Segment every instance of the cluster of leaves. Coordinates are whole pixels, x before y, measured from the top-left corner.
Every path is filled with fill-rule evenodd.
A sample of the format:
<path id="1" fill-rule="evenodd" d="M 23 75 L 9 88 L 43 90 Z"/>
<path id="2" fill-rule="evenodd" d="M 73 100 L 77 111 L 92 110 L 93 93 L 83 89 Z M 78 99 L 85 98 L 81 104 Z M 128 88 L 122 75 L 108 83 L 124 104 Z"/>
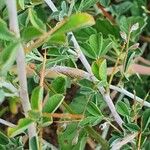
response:
<path id="1" fill-rule="evenodd" d="M 131 75 L 128 71 L 129 66 L 133 63 L 134 58 L 142 55 L 142 49 L 138 48 L 137 43 L 140 39 L 141 34 L 149 34 L 150 31 L 147 5 L 148 0 L 123 0 L 118 2 L 110 0 L 86 0 L 56 1 L 55 3 L 58 7 L 58 11 L 52 12 L 44 1 L 36 0 L 17 0 L 17 6 L 18 16 L 21 38 L 16 38 L 14 33 L 10 31 L 7 24 L 8 20 L 8 15 L 5 0 L 0 0 L 0 92 L 0 117 L 5 117 L 5 113 L 8 111 L 15 115 L 19 112 L 18 106 L 20 105 L 19 89 L 19 85 L 17 77 L 15 61 L 18 48 L 21 44 L 24 48 L 26 56 L 26 60 L 27 66 L 34 64 L 34 71 L 31 72 L 27 70 L 28 82 L 28 91 L 30 98 L 31 109 L 25 118 L 19 118 L 18 123 L 15 127 L 10 127 L 6 131 L 0 131 L 0 149 L 23 149 L 24 145 L 24 135 L 27 135 L 27 129 L 33 122 L 37 127 L 37 137 L 33 137 L 29 142 L 29 148 L 35 150 L 40 149 L 42 144 L 42 149 L 47 149 L 52 148 L 49 144 L 43 145 L 40 132 L 46 127 L 50 127 L 58 117 L 57 136 L 59 148 L 67 150 L 72 149 L 76 150 L 81 149 L 85 149 L 89 137 L 95 140 L 96 148 L 108 149 L 130 134 L 137 133 L 139 138 L 132 139 L 129 144 L 123 145 L 122 149 L 125 150 L 141 148 L 148 149 L 150 145 L 149 139 L 150 137 L 150 110 L 138 103 L 132 103 L 129 99 L 125 98 L 120 94 L 115 100 L 117 112 L 119 113 L 124 121 L 123 129 L 118 129 L 107 111 L 107 106 L 103 99 L 103 96 L 98 92 L 97 87 L 99 85 L 109 88 L 109 78 L 107 75 L 107 67 L 114 65 L 119 56 L 119 65 L 123 65 L 125 69 L 114 75 L 114 82 L 118 84 L 118 78 L 122 84 L 125 83 L 125 87 L 132 91 L 140 88 L 136 85 L 136 89 L 131 82 L 132 78 L 136 78 L 137 83 L 142 80 L 139 76 Z M 82 51 L 87 58 L 91 66 L 93 74 L 101 82 L 97 83 L 93 83 L 85 79 L 81 79 L 77 78 L 73 79 L 68 76 L 55 74 L 45 77 L 43 86 L 39 85 L 40 77 L 40 73 L 43 66 L 44 56 L 43 48 L 46 52 L 46 66 L 45 70 L 57 65 L 78 68 L 83 68 L 78 60 L 76 52 L 74 52 L 74 45 L 72 42 L 72 35 L 67 33 L 73 31 L 76 38 Z M 80 87 L 70 101 L 66 100 L 69 90 L 73 93 L 72 85 Z M 101 138 L 101 132 L 111 125 L 108 138 Z M 115 19 L 115 24 L 111 22 L 105 7 Z M 139 96 L 145 97 L 148 92 L 142 88 L 144 94 Z M 102 10 L 100 11 L 97 4 L 101 4 Z M 100 134 L 94 129 L 101 128 Z M 3 107 L 8 103 L 10 108 Z M 150 79 L 146 78 L 144 79 L 145 83 Z M 123 44 L 125 44 L 125 48 L 122 50 Z M 103 9 L 106 13 L 101 13 Z"/>

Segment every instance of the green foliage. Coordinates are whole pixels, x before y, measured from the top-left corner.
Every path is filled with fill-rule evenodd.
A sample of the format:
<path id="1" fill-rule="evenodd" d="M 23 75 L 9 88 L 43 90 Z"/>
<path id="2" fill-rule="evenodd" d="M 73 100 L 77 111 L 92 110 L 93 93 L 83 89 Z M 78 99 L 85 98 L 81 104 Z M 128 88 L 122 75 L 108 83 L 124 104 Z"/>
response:
<path id="1" fill-rule="evenodd" d="M 33 9 L 29 8 L 29 13 L 28 13 L 31 24 L 37 29 L 42 32 L 44 32 L 46 30 L 46 26 L 45 25 L 38 17 L 36 13 Z"/>
<path id="2" fill-rule="evenodd" d="M 7 145 L 9 142 L 9 138 L 4 134 L 0 131 L 0 145 Z"/>
<path id="3" fill-rule="evenodd" d="M 124 31 L 128 36 L 128 34 L 130 31 L 131 28 L 133 28 L 131 27 L 137 23 L 139 24 L 139 26 L 137 30 L 132 32 L 131 35 L 131 36 L 130 40 L 135 41 L 139 38 L 139 36 L 146 24 L 146 22 L 147 18 L 145 17 L 146 18 L 141 17 L 137 16 L 139 17 L 135 17 L 131 16 L 133 17 L 128 17 L 128 18 L 124 16 L 120 18 L 119 23 L 119 24 L 121 31 Z"/>
<path id="4" fill-rule="evenodd" d="M 129 116 L 130 114 L 130 110 L 127 105 L 127 104 L 121 101 L 120 100 L 117 104 L 117 111 L 123 116 Z"/>
<path id="5" fill-rule="evenodd" d="M 103 38 L 102 34 L 94 34 L 92 35 L 91 35 L 86 43 L 84 43 L 81 45 L 85 54 L 86 55 L 90 58 L 94 59 L 98 59 L 98 58 L 103 56 L 109 51 L 111 47 L 111 43 L 109 39 L 103 39 Z"/>
<path id="6" fill-rule="evenodd" d="M 86 132 L 82 130 L 83 131 L 78 131 L 77 124 L 72 124 L 68 125 L 66 129 L 62 131 L 61 130 L 58 134 L 58 139 L 60 146 L 61 149 L 74 149 L 72 150 L 79 149 L 83 149 L 85 148 L 86 140 Z"/>
<path id="7" fill-rule="evenodd" d="M 63 77 L 58 77 L 56 78 L 52 81 L 51 85 L 54 91 L 59 94 L 62 94 L 66 92 L 66 79 Z"/>
<path id="8" fill-rule="evenodd" d="M 4 74 L 8 73 L 7 72 L 11 67 L 16 59 L 17 49 L 19 44 L 17 43 L 19 42 L 13 42 L 11 43 L 1 52 L 0 57 L 0 75 Z"/>
<path id="9" fill-rule="evenodd" d="M 76 29 L 85 27 L 94 25 L 95 22 L 93 17 L 90 15 L 86 13 L 77 13 L 70 16 L 70 17 L 65 19 L 64 21 L 64 25 L 62 21 L 63 26 L 58 29 L 55 33 L 55 34 L 58 33 L 56 34 L 60 33 L 58 34 L 63 33 L 65 33 Z"/>
<path id="10" fill-rule="evenodd" d="M 32 40 L 37 38 L 42 34 L 38 29 L 33 26 L 27 26 L 29 27 L 25 27 L 22 32 L 22 38 L 26 41 Z"/>
<path id="11" fill-rule="evenodd" d="M 43 112 L 50 113 L 55 112 L 58 107 L 60 106 L 64 99 L 64 96 L 61 94 L 56 94 L 52 96 L 48 99 L 43 108 Z"/>
<path id="12" fill-rule="evenodd" d="M 17 126 L 13 128 L 8 128 L 8 129 L 7 133 L 9 137 L 13 137 L 21 133 L 29 127 L 29 125 L 33 123 L 33 121 L 31 119 L 27 118 L 22 118 L 24 119 L 20 119 Z"/>
<path id="13" fill-rule="evenodd" d="M 137 132 L 140 131 L 140 128 L 137 124 L 133 123 L 128 123 L 124 125 L 126 129 L 127 128 L 129 131 L 133 132 Z"/>
<path id="14" fill-rule="evenodd" d="M 7 24 L 4 22 L 5 21 L 0 18 L 0 39 L 3 40 L 9 41 L 14 40 L 14 33 L 13 32 L 9 32 L 11 31 L 7 28 Z"/>
<path id="15" fill-rule="evenodd" d="M 94 26 L 98 32 L 102 33 L 103 37 L 107 38 L 108 37 L 110 36 L 108 35 L 112 35 L 116 38 L 119 38 L 119 27 L 116 25 L 111 24 L 111 22 L 105 19 L 98 19 L 97 18 L 96 23 Z"/>
<path id="16" fill-rule="evenodd" d="M 143 125 L 142 123 L 142 125 L 143 131 L 148 130 L 150 126 L 150 110 L 149 109 L 145 111 L 144 112 L 142 118 Z"/>
<path id="17" fill-rule="evenodd" d="M 38 150 L 39 148 L 39 144 L 38 137 L 32 137 L 29 142 L 29 148 L 32 150 Z"/>
<path id="18" fill-rule="evenodd" d="M 97 2 L 99 1 L 97 0 L 87 0 L 89 1 L 85 0 L 82 0 L 78 9 L 80 11 L 84 11 L 91 7 L 92 6 Z"/>
<path id="19" fill-rule="evenodd" d="M 149 38 L 150 30 L 149 25 L 150 21 L 149 16 L 149 5 L 147 0 L 123 0 L 119 1 L 109 0 L 74 0 L 52 1 L 56 5 L 57 11 L 53 13 L 49 8 L 46 1 L 34 0 L 17 0 L 17 11 L 19 26 L 20 38 L 16 38 L 14 32 L 7 27 L 10 26 L 7 7 L 4 0 L 0 0 L 0 99 L 0 117 L 4 119 L 10 125 L 9 121 L 15 123 L 18 119 L 18 124 L 14 127 L 5 127 L 3 124 L 0 133 L 0 149 L 5 150 L 10 149 L 23 150 L 24 148 L 33 150 L 44 149 L 42 150 L 55 149 L 53 145 L 57 145 L 58 148 L 64 150 L 85 150 L 90 142 L 94 142 L 94 149 L 102 149 L 107 150 L 112 148 L 119 141 L 127 143 L 120 148 L 121 150 L 137 149 L 149 150 L 150 144 L 149 140 L 150 134 L 150 113 L 149 106 L 145 106 L 145 102 L 149 102 L 149 67 L 148 59 L 150 59 L 149 48 Z M 25 55 L 26 67 L 26 71 L 28 86 L 28 96 L 30 99 L 31 110 L 24 114 L 21 104 L 24 102 L 20 97 L 20 89 L 23 89 L 22 93 L 23 95 L 25 86 L 21 86 L 18 77 L 16 61 L 17 51 L 21 46 L 30 52 Z M 123 121 L 122 129 L 118 127 L 113 113 L 108 109 L 109 99 L 107 99 L 107 104 L 104 98 L 109 94 L 118 113 Z M 37 136 L 30 137 L 29 142 L 25 142 L 23 132 L 28 136 L 28 128 L 33 122 L 36 126 Z M 116 86 L 123 94 L 109 89 L 108 82 L 112 78 L 111 84 Z M 41 79 L 41 69 L 43 66 L 45 71 L 44 78 L 43 87 L 39 86 Z M 138 132 L 138 136 L 132 139 L 127 144 L 128 136 Z M 94 77 L 82 72 L 78 71 L 77 67 L 83 71 L 92 71 Z M 77 41 L 73 41 L 72 35 L 67 33 L 72 31 Z M 98 91 L 98 86 L 103 86 L 102 91 L 103 95 Z M 139 98 L 135 97 L 138 96 L 143 99 L 143 103 L 136 102 Z M 52 70 L 59 64 L 58 71 Z M 102 136 L 107 130 L 107 134 L 106 138 Z M 46 49 L 46 61 L 43 57 Z M 68 66 L 77 69 L 70 69 L 66 69 Z M 8 128 L 8 136 L 4 135 Z M 80 48 L 84 54 L 80 54 Z M 96 77 L 98 81 L 92 81 Z M 122 88 L 127 89 L 126 93 Z M 142 71 L 142 75 L 137 73 Z M 87 62 L 83 56 L 86 56 Z M 133 69 L 136 73 L 132 73 Z M 89 79 L 85 79 L 86 75 Z M 26 115 L 23 119 L 22 115 Z M 133 95 L 128 92 L 134 93 Z"/>
<path id="20" fill-rule="evenodd" d="M 106 59 L 102 59 L 104 58 L 100 59 L 96 61 L 93 62 L 92 66 L 92 70 L 94 74 L 99 80 L 104 82 L 105 84 L 107 81 L 107 68 Z"/>
<path id="21" fill-rule="evenodd" d="M 38 87 L 35 88 L 32 93 L 31 100 L 31 106 L 32 110 L 36 110 L 41 111 L 42 110 L 42 106 L 43 94 L 43 87 L 38 86 Z"/>

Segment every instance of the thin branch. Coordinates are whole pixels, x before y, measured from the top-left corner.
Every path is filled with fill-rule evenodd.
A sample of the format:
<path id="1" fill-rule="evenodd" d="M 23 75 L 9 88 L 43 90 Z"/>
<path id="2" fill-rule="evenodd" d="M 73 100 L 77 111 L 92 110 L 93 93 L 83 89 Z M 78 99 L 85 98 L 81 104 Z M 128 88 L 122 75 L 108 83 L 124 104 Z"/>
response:
<path id="1" fill-rule="evenodd" d="M 128 69 L 127 72 L 127 73 L 132 74 L 137 73 L 143 75 L 150 75 L 150 67 L 138 64 L 131 64 Z M 117 66 L 114 73 L 118 73 L 117 72 L 122 70 L 123 68 L 123 66 L 121 65 L 119 66 Z M 107 68 L 107 75 L 111 75 L 111 73 L 114 67 L 111 67 Z"/>
<path id="2" fill-rule="evenodd" d="M 52 67 L 52 68 L 47 70 L 46 75 L 47 78 L 49 74 L 54 73 L 55 75 L 60 74 L 58 75 L 63 74 L 69 76 L 73 78 L 82 78 L 92 81 L 91 79 L 91 75 L 85 71 L 84 71 L 80 69 L 68 67 L 58 66 L 54 66 L 56 67 Z M 113 90 L 117 91 L 129 97 L 134 100 L 138 101 L 139 103 L 144 104 L 144 106 L 150 107 L 150 103 L 149 103 L 146 101 L 145 101 L 137 96 L 136 96 L 133 94 L 129 92 L 123 88 L 120 88 L 116 86 L 112 85 L 111 84 L 109 88 Z"/>
<path id="3" fill-rule="evenodd" d="M 50 1 L 52 0 L 44 0 L 46 3 L 50 8 L 53 12 L 54 12 L 58 11 L 54 4 Z"/>
<path id="4" fill-rule="evenodd" d="M 146 101 L 145 101 L 137 96 L 136 96 L 133 94 L 129 92 L 123 88 L 120 88 L 113 85 L 110 85 L 110 89 L 115 90 L 121 93 L 122 93 L 127 96 L 131 98 L 132 99 L 137 101 L 145 106 L 150 107 L 150 103 Z"/>
<path id="5" fill-rule="evenodd" d="M 103 6 L 98 2 L 96 5 L 98 8 L 99 9 L 101 10 L 103 14 L 107 19 L 111 21 L 112 24 L 115 24 L 115 20 L 111 15 L 111 14 L 107 12 Z"/>
<path id="6" fill-rule="evenodd" d="M 128 143 L 133 141 L 134 139 L 138 134 L 138 132 L 131 134 L 118 141 L 117 143 L 113 144 L 112 148 L 110 149 L 113 150 L 120 150 L 120 148 Z"/>
<path id="7" fill-rule="evenodd" d="M 135 61 L 136 62 L 140 62 L 146 65 L 149 65 L 150 67 L 150 61 L 146 59 L 144 59 L 144 58 L 140 56 L 140 57 L 135 58 L 134 62 Z"/>
<path id="8" fill-rule="evenodd" d="M 148 36 L 140 36 L 140 40 L 142 40 L 142 41 L 150 43 L 150 37 Z"/>
<path id="9" fill-rule="evenodd" d="M 28 95 L 27 84 L 26 70 L 25 57 L 24 50 L 21 44 L 20 43 L 18 50 L 16 61 L 17 61 L 17 68 L 19 81 L 20 89 L 20 95 L 22 102 L 23 109 L 25 113 L 25 116 L 27 116 L 27 112 L 32 109 L 31 108 Z M 8 9 L 9 22 L 10 30 L 14 32 L 15 33 L 17 38 L 20 38 L 20 35 L 18 21 L 17 15 L 16 0 L 6 0 L 6 4 Z M 34 125 L 32 124 L 29 128 L 29 138 L 30 138 L 36 135 L 36 129 Z"/>
<path id="10" fill-rule="evenodd" d="M 15 127 L 17 125 L 13 124 L 12 123 L 0 118 L 0 124 L 7 125 L 5 126 L 11 127 Z"/>
<path id="11" fill-rule="evenodd" d="M 56 66 L 46 70 L 45 74 L 46 78 L 54 78 L 61 75 L 65 75 L 73 78 L 83 78 L 91 81 L 91 75 L 87 72 L 77 68 L 74 68 L 62 66 Z M 139 103 L 143 104 L 144 101 L 144 106 L 149 107 L 150 107 L 150 103 L 149 103 L 138 97 L 139 96 L 134 97 L 134 94 L 130 93 L 132 92 L 129 92 L 123 88 L 120 88 L 116 86 L 112 85 L 111 84 L 109 88 L 113 90 L 117 91 L 129 97 L 134 100 L 138 101 Z M 32 76 L 34 73 L 34 68 L 32 68 L 29 66 L 27 66 L 27 70 L 31 71 L 30 72 L 29 74 Z M 15 70 L 12 71 L 15 73 Z"/>

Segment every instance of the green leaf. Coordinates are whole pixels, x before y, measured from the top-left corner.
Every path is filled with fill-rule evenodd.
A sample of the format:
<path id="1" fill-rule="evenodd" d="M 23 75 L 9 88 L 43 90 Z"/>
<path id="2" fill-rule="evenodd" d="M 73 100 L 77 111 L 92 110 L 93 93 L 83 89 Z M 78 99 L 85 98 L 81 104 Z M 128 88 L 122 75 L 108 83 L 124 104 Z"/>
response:
<path id="1" fill-rule="evenodd" d="M 129 67 L 132 62 L 133 59 L 135 55 L 135 52 L 129 52 L 127 56 L 126 62 L 125 65 L 124 71 L 127 71 Z"/>
<path id="2" fill-rule="evenodd" d="M 33 26 L 27 26 L 29 27 L 25 27 L 22 32 L 22 38 L 26 41 L 33 40 L 37 38 L 41 35 L 42 35 L 42 32 L 38 30 L 38 29 Z"/>
<path id="3" fill-rule="evenodd" d="M 35 11 L 31 8 L 29 8 L 29 13 L 28 11 L 30 21 L 35 28 L 36 28 L 41 32 L 45 32 L 46 31 L 46 27 L 44 23 L 43 24 L 42 20 L 39 19 Z"/>
<path id="4" fill-rule="evenodd" d="M 99 59 L 98 60 L 93 62 L 92 65 L 92 71 L 93 73 L 97 78 L 105 83 L 107 82 L 107 68 L 106 59 L 101 58 Z"/>
<path id="5" fill-rule="evenodd" d="M 88 125 L 93 126 L 94 126 L 98 124 L 102 121 L 103 117 L 101 116 L 89 116 L 85 118 L 81 121 L 80 120 L 80 124 L 79 122 L 80 127 L 90 126 Z"/>
<path id="6" fill-rule="evenodd" d="M 99 75 L 100 79 L 104 82 L 107 82 L 107 68 L 106 59 L 100 59 L 99 61 L 98 59 L 99 67 Z"/>
<path id="7" fill-rule="evenodd" d="M 29 125 L 33 123 L 33 121 L 31 119 L 27 118 L 22 118 L 24 119 L 20 119 L 17 126 L 13 128 L 10 127 L 10 129 L 9 127 L 7 133 L 9 137 L 13 137 L 23 132 L 25 131 L 23 130 L 26 130 L 29 126 Z"/>
<path id="8" fill-rule="evenodd" d="M 9 32 L 11 31 L 7 28 L 7 24 L 0 18 L 0 39 L 8 41 L 15 40 L 15 36 L 13 32 Z"/>
<path id="9" fill-rule="evenodd" d="M 96 54 L 92 48 L 89 43 L 84 43 L 80 44 L 81 46 L 81 48 L 85 55 L 92 59 L 95 59 L 96 58 Z"/>
<path id="10" fill-rule="evenodd" d="M 122 32 L 123 30 L 128 36 L 129 30 L 134 24 L 139 23 L 139 28 L 135 31 L 131 33 L 131 37 L 130 40 L 134 42 L 137 41 L 140 35 L 147 23 L 146 24 L 147 18 L 148 17 L 138 17 L 140 16 L 136 17 L 135 16 L 129 17 L 128 18 L 124 16 L 119 20 L 119 26 Z"/>
<path id="11" fill-rule="evenodd" d="M 2 103 L 4 101 L 5 97 L 5 93 L 3 89 L 0 89 L 0 103 Z"/>
<path id="12" fill-rule="evenodd" d="M 52 96 L 47 100 L 47 101 L 43 108 L 43 113 L 54 113 L 61 104 L 63 102 L 64 98 L 65 97 L 61 94 L 56 94 Z M 47 117 L 43 116 L 42 125 L 44 127 L 50 125 L 52 123 L 53 119 L 52 117 Z"/>
<path id="13" fill-rule="evenodd" d="M 148 130 L 148 126 L 150 129 L 150 109 L 146 109 L 143 114 L 142 119 L 142 128 L 144 132 L 147 128 Z"/>
<path id="14" fill-rule="evenodd" d="M 114 13 L 119 16 L 119 15 L 123 14 L 129 10 L 133 5 L 133 3 L 129 1 L 125 1 L 117 5 L 113 4 L 115 5 L 111 5 L 111 9 L 113 10 L 113 14 Z"/>
<path id="15" fill-rule="evenodd" d="M 0 131 L 0 145 L 7 145 L 9 143 L 9 139 L 5 134 Z"/>
<path id="16" fill-rule="evenodd" d="M 12 43 L 5 48 L 0 54 L 0 74 L 2 74 L 2 75 L 6 73 L 11 67 L 16 59 L 17 50 L 18 46 L 18 43 L 16 42 L 14 43 Z"/>
<path id="17" fill-rule="evenodd" d="M 18 0 L 18 2 L 22 10 L 23 9 L 24 11 L 25 7 L 25 6 L 24 2 L 25 4 L 24 0 Z"/>
<path id="18" fill-rule="evenodd" d="M 101 80 L 99 76 L 99 67 L 97 62 L 95 60 L 92 64 L 92 71 L 94 75 L 95 75 L 97 79 Z"/>
<path id="19" fill-rule="evenodd" d="M 28 113 L 29 118 L 35 121 L 36 122 L 40 122 L 41 116 L 41 112 L 37 110 L 29 110 Z"/>
<path id="20" fill-rule="evenodd" d="M 62 126 L 61 131 L 58 132 L 58 141 L 60 146 L 59 148 L 63 150 L 84 150 L 85 148 L 86 141 L 87 137 L 87 135 L 84 129 L 83 131 L 82 128 L 79 132 L 78 129 L 78 124 L 76 123 L 71 123 L 69 124 L 68 124 L 66 128 L 63 128 Z"/>
<path id="21" fill-rule="evenodd" d="M 57 77 L 57 78 L 53 80 L 51 84 L 53 89 L 56 90 L 54 91 L 60 94 L 62 94 L 66 92 L 66 79 L 62 77 Z"/>
<path id="22" fill-rule="evenodd" d="M 98 59 L 100 57 L 104 56 L 112 46 L 112 41 L 111 43 L 110 39 L 103 39 L 103 35 L 100 33 L 96 34 L 92 34 L 89 38 L 87 42 L 88 43 L 82 43 L 81 46 L 83 48 L 83 52 L 89 57 L 93 59 Z"/>
<path id="23" fill-rule="evenodd" d="M 85 1 L 82 0 L 79 7 L 78 11 L 83 11 L 84 9 L 84 11 L 91 7 L 92 6 L 99 1 L 97 0 L 83 0 Z"/>
<path id="24" fill-rule="evenodd" d="M 29 149 L 32 150 L 39 150 L 39 141 L 37 136 L 32 137 L 29 141 Z"/>
<path id="25" fill-rule="evenodd" d="M 48 45 L 57 44 L 55 45 L 62 44 L 66 44 L 67 42 L 66 35 L 62 33 L 63 34 L 55 34 L 51 36 L 50 37 L 47 42 L 47 46 Z"/>
<path id="26" fill-rule="evenodd" d="M 89 40 L 88 40 L 90 45 L 95 53 L 96 53 L 96 57 L 99 57 L 99 55 L 101 52 L 103 43 L 103 39 L 102 34 L 94 34 L 90 36 Z"/>
<path id="27" fill-rule="evenodd" d="M 117 108 L 116 106 L 118 113 L 119 111 L 119 115 L 120 114 L 123 116 L 130 116 L 130 108 L 127 107 L 126 103 L 125 103 L 121 101 L 120 100 L 117 104 Z"/>
<path id="28" fill-rule="evenodd" d="M 90 15 L 86 13 L 77 13 L 70 16 L 70 17 L 65 19 L 61 22 L 59 22 L 63 24 L 55 33 L 55 34 L 58 33 L 56 34 L 61 33 L 66 33 L 70 31 L 72 31 L 76 29 L 85 27 L 94 25 L 95 23 L 94 18 Z"/>
<path id="29" fill-rule="evenodd" d="M 2 150 L 6 150 L 5 146 L 0 145 L 0 149 Z"/>
<path id="30" fill-rule="evenodd" d="M 100 4 L 101 4 L 105 7 L 107 7 L 110 3 L 112 1 L 108 0 L 99 0 Z"/>
<path id="31" fill-rule="evenodd" d="M 51 117 L 47 117 L 43 116 L 42 118 L 42 122 L 41 126 L 44 127 L 48 126 L 53 123 L 53 118 Z"/>
<path id="32" fill-rule="evenodd" d="M 56 94 L 52 96 L 48 99 L 43 108 L 43 112 L 50 113 L 52 113 L 56 111 L 59 106 L 60 106 L 64 99 L 64 96 L 61 94 Z"/>
<path id="33" fill-rule="evenodd" d="M 129 131 L 134 132 L 140 131 L 140 128 L 137 124 L 133 123 L 129 123 L 122 125 L 127 128 Z"/>
<path id="34" fill-rule="evenodd" d="M 113 25 L 106 19 L 97 19 L 96 21 L 96 25 L 95 23 L 94 27 L 97 31 L 99 34 L 99 32 L 102 33 L 102 34 L 104 38 L 108 38 L 110 36 L 108 35 L 113 35 L 115 38 L 119 38 L 120 36 L 119 32 L 120 30 L 118 26 L 119 25 Z"/>
<path id="35" fill-rule="evenodd" d="M 87 41 L 92 34 L 96 34 L 97 33 L 96 29 L 95 29 L 92 27 L 88 27 L 84 28 L 77 30 L 74 34 L 77 40 L 78 41 L 82 41 L 80 42 L 84 41 Z"/>
<path id="36" fill-rule="evenodd" d="M 89 102 L 87 109 L 87 110 L 91 115 L 95 116 L 99 117 L 97 116 L 102 116 L 102 113 L 95 103 L 91 102 Z"/>
<path id="37" fill-rule="evenodd" d="M 42 110 L 42 106 L 43 94 L 43 87 L 38 86 L 38 87 L 35 88 L 32 93 L 31 98 L 31 107 L 34 111 L 35 110 L 41 111 Z"/>

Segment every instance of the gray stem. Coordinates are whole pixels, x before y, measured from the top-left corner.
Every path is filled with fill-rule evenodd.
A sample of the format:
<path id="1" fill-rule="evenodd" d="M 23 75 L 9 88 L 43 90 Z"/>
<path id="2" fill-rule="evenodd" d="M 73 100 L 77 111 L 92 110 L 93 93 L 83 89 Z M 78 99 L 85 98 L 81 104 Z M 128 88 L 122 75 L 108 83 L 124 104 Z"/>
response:
<path id="1" fill-rule="evenodd" d="M 21 44 L 20 44 L 18 48 L 18 53 L 16 58 L 17 66 L 17 71 L 19 80 L 20 90 L 20 94 L 21 100 L 24 112 L 25 112 L 25 116 L 27 116 L 27 112 L 32 109 L 31 108 L 28 95 L 27 84 L 26 70 L 25 67 L 26 66 L 25 61 L 25 57 L 24 50 Z M 17 15 L 16 0 L 6 0 L 6 4 L 8 9 L 8 13 L 9 21 L 10 30 L 14 32 L 15 33 L 17 38 L 20 38 L 20 33 L 19 28 Z M 34 125 L 33 124 L 29 127 L 28 132 L 29 130 L 29 138 L 30 138 L 36 135 L 36 129 Z"/>
<path id="2" fill-rule="evenodd" d="M 53 67 L 51 69 L 47 69 L 46 74 L 47 76 L 51 71 L 53 72 L 54 70 L 54 72 L 63 74 L 69 76 L 73 78 L 82 78 L 86 79 L 90 81 L 92 81 L 91 77 L 92 79 L 92 77 L 89 73 L 80 69 L 74 68 L 63 66 L 57 66 Z M 121 93 L 140 103 L 147 107 L 150 107 L 150 103 L 146 101 L 145 101 L 139 97 L 129 92 L 123 88 L 122 88 L 112 85 L 111 84 L 109 88 L 116 91 Z"/>

